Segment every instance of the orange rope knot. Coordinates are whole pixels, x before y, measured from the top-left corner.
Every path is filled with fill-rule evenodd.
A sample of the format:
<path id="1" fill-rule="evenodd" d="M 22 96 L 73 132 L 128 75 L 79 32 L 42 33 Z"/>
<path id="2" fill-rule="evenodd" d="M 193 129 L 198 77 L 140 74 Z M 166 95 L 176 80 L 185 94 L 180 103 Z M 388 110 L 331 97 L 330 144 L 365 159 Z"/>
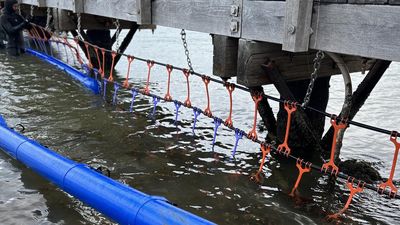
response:
<path id="1" fill-rule="evenodd" d="M 190 84 L 189 80 L 190 72 L 188 69 L 183 69 L 183 73 L 186 79 L 187 87 L 187 97 L 185 101 L 184 100 L 184 105 L 189 108 L 191 108 L 190 93 Z"/>
<path id="2" fill-rule="evenodd" d="M 263 142 L 260 144 L 261 148 L 262 156 L 262 160 L 261 160 L 259 168 L 255 175 L 254 175 L 250 178 L 253 179 L 258 183 L 261 183 L 261 173 L 262 173 L 265 162 L 266 157 L 271 151 L 271 145 L 267 144 Z"/>
<path id="3" fill-rule="evenodd" d="M 109 81 L 111 82 L 114 81 L 113 74 L 114 69 L 115 65 L 115 59 L 117 55 L 117 52 L 112 51 L 111 56 L 112 54 L 112 64 L 110 70 L 110 74 L 108 80 Z"/>
<path id="4" fill-rule="evenodd" d="M 354 183 L 353 183 L 355 178 L 353 177 L 348 177 L 346 184 L 350 192 L 348 199 L 345 205 L 338 213 L 331 215 L 328 216 L 328 218 L 332 219 L 336 219 L 347 210 L 354 196 L 355 195 L 362 192 L 364 188 L 365 184 L 365 182 L 361 182 L 360 179 L 356 187 L 354 187 Z M 350 180 L 351 178 L 351 182 Z"/>
<path id="5" fill-rule="evenodd" d="M 248 136 L 248 138 L 254 141 L 255 140 L 257 140 L 258 136 L 256 130 L 257 117 L 258 111 L 258 106 L 263 97 L 262 98 L 262 93 L 257 92 L 253 92 L 255 93 L 252 93 L 252 98 L 255 103 L 255 109 L 254 116 L 253 127 L 249 132 L 247 136 Z"/>
<path id="6" fill-rule="evenodd" d="M 332 176 L 334 173 L 336 177 L 339 171 L 339 168 L 335 165 L 334 160 L 336 148 L 337 140 L 337 136 L 339 132 L 341 129 L 345 129 L 347 126 L 346 120 L 341 119 L 340 121 L 337 120 L 337 116 L 336 115 L 332 115 L 331 120 L 330 122 L 334 129 L 334 134 L 332 142 L 332 146 L 331 150 L 330 161 L 326 163 L 323 164 L 321 168 L 321 171 L 325 171 L 325 173 L 327 172 L 329 168 L 331 168 L 331 172 Z"/>
<path id="7" fill-rule="evenodd" d="M 210 101 L 209 90 L 208 86 L 210 82 L 210 77 L 205 75 L 204 76 L 203 74 L 202 79 L 205 85 L 206 90 L 207 102 L 207 106 L 205 110 L 204 109 L 204 114 L 209 117 L 212 117 L 212 113 L 210 107 Z"/>
<path id="8" fill-rule="evenodd" d="M 284 142 L 278 146 L 278 152 L 281 153 L 283 152 L 284 155 L 289 156 L 291 152 L 291 150 L 289 146 L 288 145 L 290 129 L 291 125 L 291 121 L 292 113 L 296 111 L 297 109 L 297 103 L 295 102 L 284 101 L 284 107 L 287 112 L 288 115 L 287 120 L 286 131 L 285 135 Z"/>
<path id="9" fill-rule="evenodd" d="M 390 138 L 390 141 L 394 143 L 395 147 L 395 151 L 391 170 L 390 175 L 387 181 L 378 185 L 378 193 L 379 191 L 382 195 L 384 193 L 386 188 L 388 187 L 390 188 L 389 197 L 392 198 L 396 197 L 398 189 L 397 189 L 393 183 L 394 172 L 395 172 L 398 155 L 399 150 L 400 148 L 400 144 L 397 140 L 397 135 L 399 134 L 395 131 L 392 131 Z"/>
<path id="10" fill-rule="evenodd" d="M 131 65 L 134 60 L 134 57 L 132 56 L 127 56 L 128 64 L 128 68 L 125 80 L 123 84 L 124 89 L 125 88 L 129 88 L 130 84 L 129 86 L 129 80 Z"/>
<path id="11" fill-rule="evenodd" d="M 293 188 L 290 194 L 289 195 L 293 197 L 295 196 L 295 191 L 296 191 L 304 173 L 307 173 L 311 171 L 311 169 L 312 163 L 309 162 L 303 163 L 303 159 L 298 158 L 296 162 L 296 167 L 298 168 L 299 172 L 297 179 Z M 304 168 L 303 166 L 304 164 Z"/>
<path id="12" fill-rule="evenodd" d="M 224 124 L 228 127 L 233 127 L 232 117 L 233 109 L 233 98 L 232 94 L 235 89 L 235 84 L 233 83 L 225 82 L 225 86 L 228 91 L 230 99 L 230 110 L 228 118 L 225 120 Z"/>
<path id="13" fill-rule="evenodd" d="M 173 66 L 168 64 L 169 65 L 166 65 L 167 72 L 168 78 L 167 88 L 167 92 L 164 98 L 167 101 L 172 101 L 172 96 L 170 94 L 170 82 L 171 74 L 173 70 Z"/>

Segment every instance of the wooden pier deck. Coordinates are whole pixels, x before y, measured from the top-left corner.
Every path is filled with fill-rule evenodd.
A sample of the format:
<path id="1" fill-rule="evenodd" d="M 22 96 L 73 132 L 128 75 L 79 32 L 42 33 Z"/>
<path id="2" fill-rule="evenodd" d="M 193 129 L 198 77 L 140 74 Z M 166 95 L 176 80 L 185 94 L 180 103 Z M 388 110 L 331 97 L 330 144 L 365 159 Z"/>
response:
<path id="1" fill-rule="evenodd" d="M 318 1 L 306 0 L 274 1 L 243 0 L 115 0 L 22 0 L 21 3 L 35 5 L 41 7 L 49 7 L 68 10 L 76 12 L 137 22 L 141 24 L 153 24 L 161 26 L 180 28 L 196 31 L 244 39 L 283 44 L 283 50 L 295 52 L 315 49 L 364 57 L 400 61 L 400 0 L 322 0 Z"/>
<path id="2" fill-rule="evenodd" d="M 110 29 L 111 22 L 98 23 L 99 18 L 111 20 L 119 19 L 122 24 L 136 23 L 142 25 L 153 25 L 184 29 L 212 34 L 214 41 L 214 75 L 225 77 L 238 76 L 238 83 L 251 87 L 270 83 L 269 79 L 264 76 L 260 64 L 264 63 L 266 58 L 278 63 L 283 77 L 287 81 L 307 79 L 312 71 L 311 65 L 316 50 L 321 50 L 341 54 L 350 72 L 357 72 L 366 69 L 377 59 L 400 62 L 400 0 L 289 0 L 285 1 L 259 0 L 67 0 L 21 0 L 26 10 L 29 4 L 44 13 L 46 8 L 53 8 L 53 15 L 59 18 L 58 25 L 62 25 L 60 30 L 76 30 L 76 14 L 80 13 L 83 19 L 82 26 L 87 29 L 100 28 Z M 339 69 L 331 67 L 332 61 L 325 60 L 322 65 L 321 76 L 328 76 L 340 73 Z M 361 65 L 367 58 L 370 63 Z M 97 21 L 95 25 L 89 21 Z M 288 52 L 291 57 L 287 58 Z"/>

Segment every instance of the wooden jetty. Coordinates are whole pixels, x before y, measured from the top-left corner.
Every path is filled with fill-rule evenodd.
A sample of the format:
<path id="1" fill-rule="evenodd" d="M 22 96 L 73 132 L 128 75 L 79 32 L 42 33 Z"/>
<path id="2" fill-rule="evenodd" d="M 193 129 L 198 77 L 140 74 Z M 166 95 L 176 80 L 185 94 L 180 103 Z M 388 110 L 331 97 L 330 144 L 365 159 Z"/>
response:
<path id="1" fill-rule="evenodd" d="M 263 72 L 259 65 L 267 58 L 275 61 L 286 81 L 308 79 L 312 70 L 310 66 L 316 50 L 320 50 L 342 54 L 350 72 L 354 72 L 369 69 L 369 65 L 373 62 L 366 59 L 381 59 L 400 62 L 400 24 L 398 20 L 400 16 L 400 0 L 292 0 L 282 1 L 260 0 L 67 0 L 21 0 L 22 4 L 38 7 L 35 11 L 35 15 L 40 14 L 45 15 L 45 8 L 53 8 L 54 24 L 56 30 L 71 30 L 76 29 L 76 14 L 80 13 L 82 17 L 82 26 L 86 29 L 113 28 L 112 20 L 119 19 L 125 28 L 129 28 L 129 23 L 136 23 L 140 25 L 154 25 L 178 28 L 213 34 L 214 40 L 214 75 L 225 77 L 238 76 L 238 82 L 249 87 L 270 83 L 269 79 L 263 76 Z M 332 61 L 324 60 L 321 70 L 321 76 L 328 76 L 341 72 L 336 68 L 332 68 Z M 29 8 L 25 7 L 25 11 L 29 13 Z"/>
<path id="2" fill-rule="evenodd" d="M 315 88 L 320 90 L 311 97 L 311 106 L 325 111 L 328 100 L 329 77 L 336 74 L 343 74 L 346 88 L 346 99 L 341 115 L 346 118 L 353 118 L 392 61 L 400 61 L 400 0 L 232 0 L 48 0 L 20 0 L 23 12 L 30 13 L 37 17 L 49 18 L 51 10 L 52 28 L 59 31 L 70 31 L 76 37 L 80 17 L 82 38 L 92 40 L 97 38 L 99 30 L 105 30 L 106 37 L 111 35 L 109 29 L 115 29 L 115 21 L 121 24 L 121 29 L 131 29 L 121 46 L 123 53 L 138 28 L 153 28 L 161 26 L 184 29 L 212 34 L 214 49 L 214 57 L 213 74 L 224 79 L 237 76 L 237 82 L 248 87 L 260 89 L 262 85 L 273 83 L 283 98 L 301 102 L 307 87 L 304 83 L 310 81 L 310 74 L 314 71 L 313 62 L 317 50 L 327 52 L 330 57 L 324 57 L 317 75 L 322 78 Z M 304 146 L 314 149 L 322 149 L 320 142 L 324 125 L 324 118 L 303 111 L 296 120 L 301 124 L 298 141 L 306 142 Z M 282 141 L 282 131 L 284 131 L 284 122 L 276 127 L 272 110 L 261 110 L 260 113 L 269 129 L 269 133 Z M 353 96 L 349 72 L 370 71 Z M 98 41 L 100 47 L 111 49 L 112 44 L 101 46 L 103 40 Z M 329 132 L 323 140 L 330 140 L 333 132 Z M 260 107 L 270 108 L 267 102 Z M 115 35 L 106 42 L 115 40 Z"/>

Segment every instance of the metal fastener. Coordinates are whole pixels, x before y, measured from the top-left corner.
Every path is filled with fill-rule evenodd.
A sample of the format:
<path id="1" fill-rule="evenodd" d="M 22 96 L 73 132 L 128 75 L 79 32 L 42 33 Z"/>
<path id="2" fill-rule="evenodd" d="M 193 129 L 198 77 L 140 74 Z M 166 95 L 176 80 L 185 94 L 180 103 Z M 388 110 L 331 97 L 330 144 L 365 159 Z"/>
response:
<path id="1" fill-rule="evenodd" d="M 235 5 L 232 5 L 231 8 L 231 16 L 238 17 L 239 11 L 239 6 Z"/>
<path id="2" fill-rule="evenodd" d="M 288 29 L 288 33 L 290 34 L 294 34 L 296 30 L 296 27 L 293 25 L 289 25 Z"/>
<path id="3" fill-rule="evenodd" d="M 237 21 L 231 21 L 230 28 L 231 32 L 238 32 L 239 22 Z"/>

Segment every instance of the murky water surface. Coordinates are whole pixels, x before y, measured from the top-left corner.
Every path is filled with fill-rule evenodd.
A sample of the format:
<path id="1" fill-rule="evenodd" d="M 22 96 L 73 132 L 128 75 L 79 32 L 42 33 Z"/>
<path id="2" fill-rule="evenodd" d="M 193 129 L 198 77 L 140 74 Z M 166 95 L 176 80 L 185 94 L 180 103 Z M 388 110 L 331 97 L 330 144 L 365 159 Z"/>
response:
<path id="1" fill-rule="evenodd" d="M 188 109 L 181 109 L 178 127 L 173 124 L 175 106 L 171 103 L 159 103 L 154 120 L 149 117 L 152 110 L 152 100 L 141 95 L 136 101 L 133 114 L 122 110 L 130 105 L 130 93 L 120 93 L 119 106 L 114 107 L 87 91 L 61 71 L 31 56 L 8 58 L 0 52 L 0 93 L 1 97 L 0 112 L 11 126 L 20 123 L 25 125 L 27 136 L 71 159 L 97 167 L 102 166 L 110 169 L 112 178 L 150 194 L 164 196 L 182 208 L 220 224 L 329 224 L 324 217 L 341 209 L 347 199 L 347 192 L 341 180 L 334 187 L 328 186 L 326 178 L 315 172 L 305 176 L 300 187 L 302 199 L 294 200 L 288 196 L 298 173 L 294 163 L 268 158 L 268 165 L 265 169 L 266 178 L 262 186 L 249 181 L 249 176 L 257 170 L 260 156 L 258 145 L 246 140 L 240 141 L 235 161 L 230 159 L 235 134 L 225 128 L 220 129 L 214 152 L 211 147 L 213 124 L 210 119 L 200 116 L 194 136 L 192 132 L 193 112 Z M 112 224 L 109 220 L 60 190 L 2 152 L 0 156 L 0 224 Z M 355 120 L 393 130 L 399 129 L 398 105 L 400 98 L 398 75 L 400 71 L 400 64 L 393 64 L 380 82 Z M 353 126 L 347 131 L 341 157 L 345 159 L 361 159 L 372 163 L 385 178 L 389 174 L 394 148 L 387 136 Z M 153 36 L 149 30 L 137 33 L 127 53 L 184 67 L 186 62 L 178 30 L 158 28 Z M 365 191 L 354 199 L 353 204 L 338 224 L 398 224 L 400 220 L 400 200 L 387 200 L 371 191 Z M 195 70 L 207 74 L 212 74 L 212 48 L 211 39 L 208 35 L 189 32 L 188 37 L 189 46 Z M 234 125 L 249 131 L 252 125 L 253 104 L 248 94 L 240 91 L 234 91 Z M 229 108 L 228 95 L 224 87 L 211 83 L 211 106 L 214 114 L 226 118 Z M 339 113 L 344 95 L 342 77 L 336 76 L 331 81 L 331 97 L 328 112 Z M 155 67 L 151 79 L 150 90 L 163 96 L 166 91 L 166 68 Z M 200 78 L 192 77 L 192 104 L 202 108 L 206 105 L 204 86 Z M 186 96 L 186 85 L 183 75 L 178 71 L 173 71 L 171 84 L 173 97 L 184 100 Z M 146 80 L 146 64 L 134 61 L 131 81 L 138 87 L 143 87 Z M 118 79 L 122 80 L 126 73 L 127 62 L 123 60 L 118 66 Z M 363 77 L 360 73 L 352 77 L 356 87 Z M 73 57 L 63 52 L 65 61 L 73 62 Z M 266 87 L 268 93 L 278 96 L 273 87 Z M 396 173 L 396 180 L 400 179 L 400 173 Z M 278 106 L 272 103 L 275 112 Z"/>

